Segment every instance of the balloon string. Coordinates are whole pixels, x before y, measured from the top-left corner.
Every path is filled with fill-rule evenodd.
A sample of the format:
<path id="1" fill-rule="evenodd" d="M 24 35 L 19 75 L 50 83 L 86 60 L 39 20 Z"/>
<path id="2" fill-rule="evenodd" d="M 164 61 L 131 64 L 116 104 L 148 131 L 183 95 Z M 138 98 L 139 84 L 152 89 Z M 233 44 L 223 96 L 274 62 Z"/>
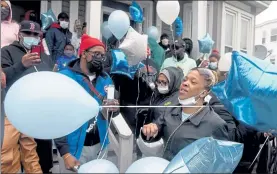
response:
<path id="1" fill-rule="evenodd" d="M 114 105 L 107 105 L 103 106 L 99 106 L 102 108 L 193 108 L 210 107 L 212 106 L 184 106 L 180 105 L 176 106 L 152 106 L 148 105 L 142 106 L 144 105 L 138 106 L 134 106 L 136 105 L 130 106 Z M 224 105 L 214 105 L 211 107 L 224 107 Z"/>
<path id="2" fill-rule="evenodd" d="M 174 52 L 175 58 L 177 58 L 176 51 L 175 41 L 173 29 L 172 25 L 170 25 L 170 28 L 172 35 L 173 44 L 174 48 Z"/>
<path id="3" fill-rule="evenodd" d="M 38 71 L 36 67 L 35 65 L 34 68 L 36 71 L 37 73 Z"/>

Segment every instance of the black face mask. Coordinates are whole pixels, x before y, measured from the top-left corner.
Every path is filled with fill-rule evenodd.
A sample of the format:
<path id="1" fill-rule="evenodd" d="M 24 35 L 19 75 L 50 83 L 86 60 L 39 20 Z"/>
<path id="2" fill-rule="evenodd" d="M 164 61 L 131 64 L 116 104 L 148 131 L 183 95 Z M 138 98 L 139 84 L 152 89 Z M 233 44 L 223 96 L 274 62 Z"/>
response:
<path id="1" fill-rule="evenodd" d="M 101 71 L 102 73 L 103 67 L 102 58 L 97 57 L 93 57 L 92 59 L 93 60 L 87 63 L 87 67 L 90 73 L 94 73 L 99 74 Z"/>

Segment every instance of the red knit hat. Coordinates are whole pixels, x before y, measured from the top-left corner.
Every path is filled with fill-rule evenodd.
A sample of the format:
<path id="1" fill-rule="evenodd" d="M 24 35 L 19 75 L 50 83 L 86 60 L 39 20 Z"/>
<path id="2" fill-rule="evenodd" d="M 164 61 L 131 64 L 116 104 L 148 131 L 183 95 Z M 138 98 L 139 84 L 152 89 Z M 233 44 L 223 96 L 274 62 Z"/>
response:
<path id="1" fill-rule="evenodd" d="M 88 35 L 84 34 L 81 39 L 81 41 L 79 50 L 79 54 L 80 56 L 82 52 L 92 47 L 98 46 L 102 46 L 105 50 L 105 46 L 99 39 L 93 38 Z"/>
<path id="2" fill-rule="evenodd" d="M 213 49 L 211 55 L 208 57 L 214 57 L 218 59 L 219 60 L 221 56 L 220 55 L 218 50 L 217 49 Z"/>

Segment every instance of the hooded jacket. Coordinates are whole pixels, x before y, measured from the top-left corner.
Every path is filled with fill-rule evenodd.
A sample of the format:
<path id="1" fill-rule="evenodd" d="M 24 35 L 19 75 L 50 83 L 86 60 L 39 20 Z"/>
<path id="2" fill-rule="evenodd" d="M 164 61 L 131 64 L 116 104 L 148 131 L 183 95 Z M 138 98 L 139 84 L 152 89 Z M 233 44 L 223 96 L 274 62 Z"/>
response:
<path id="1" fill-rule="evenodd" d="M 182 70 L 179 69 L 174 67 L 167 67 L 169 68 L 165 68 L 169 73 L 170 78 L 169 83 L 169 92 L 166 94 L 160 94 L 158 90 L 156 88 L 153 99 L 151 102 L 151 105 L 156 106 L 169 106 L 177 102 L 178 97 L 179 93 L 179 88 L 182 82 L 184 76 Z M 150 119 L 151 121 L 156 120 L 159 116 L 164 110 L 164 108 L 151 108 L 149 113 Z"/>
<path id="2" fill-rule="evenodd" d="M 66 136 L 61 138 L 55 139 L 55 143 L 57 148 L 62 156 L 69 153 L 79 159 L 81 155 L 82 150 L 89 133 L 87 135 L 86 131 L 89 127 L 89 123 L 92 123 L 94 119 L 92 119 L 85 123 L 79 128 L 70 134 Z M 91 90 L 88 85 L 84 79 L 89 79 L 89 77 L 82 72 L 80 66 L 80 59 L 77 59 L 69 63 L 68 68 L 59 72 L 69 77 L 74 80 L 84 88 L 99 104 L 101 106 L 102 102 Z M 107 138 L 105 141 L 105 136 L 107 131 L 108 125 L 107 121 L 103 117 L 100 111 L 97 117 L 97 128 L 98 128 L 97 132 L 99 135 L 95 134 L 92 136 L 90 136 L 91 141 L 93 141 L 90 145 L 96 144 L 100 136 L 100 143 L 104 145 L 104 149 L 110 141 Z M 105 98 L 107 94 L 105 90 L 105 87 L 113 83 L 111 79 L 107 73 L 103 72 L 92 82 L 96 90 Z M 86 146 L 90 146 L 87 143 Z"/>
<path id="3" fill-rule="evenodd" d="M 2 149 L 1 150 L 1 172 L 4 173 L 18 173 L 21 169 L 21 162 L 22 164 L 24 169 L 24 173 L 42 173 L 41 166 L 40 168 L 39 162 L 39 158 L 37 154 L 36 149 L 37 145 L 33 138 L 31 138 L 17 131 L 15 127 L 13 127 L 6 117 L 5 120 L 5 135 Z"/>
<path id="4" fill-rule="evenodd" d="M 9 5 L 10 9 L 10 14 L 6 20 L 5 21 L 1 21 L 1 48 L 8 45 L 13 43 L 14 41 L 18 40 L 19 26 L 16 22 L 12 21 L 12 10 L 10 1 L 6 0 L 4 1 Z"/>
<path id="5" fill-rule="evenodd" d="M 29 67 L 29 68 L 24 67 L 24 66 L 22 62 L 22 58 L 27 52 L 25 48 L 18 42 L 20 41 L 15 41 L 10 45 L 2 48 L 1 51 L 1 63 L 3 70 L 3 71 L 6 75 L 7 87 L 7 91 L 13 83 L 20 78 L 26 75 L 31 73 L 36 72 L 36 71 L 35 67 L 36 67 L 38 71 L 52 71 L 51 67 L 52 63 L 50 57 L 45 54 L 46 53 L 41 53 L 41 61 L 38 65 Z"/>
<path id="6" fill-rule="evenodd" d="M 64 46 L 65 48 L 66 44 L 71 44 L 72 34 L 67 28 L 66 30 L 62 29 L 60 25 L 57 23 L 53 23 L 49 29 L 47 31 L 45 37 L 46 42 L 48 46 L 49 51 L 53 61 L 56 62 L 57 58 L 63 55 L 64 51 Z"/>

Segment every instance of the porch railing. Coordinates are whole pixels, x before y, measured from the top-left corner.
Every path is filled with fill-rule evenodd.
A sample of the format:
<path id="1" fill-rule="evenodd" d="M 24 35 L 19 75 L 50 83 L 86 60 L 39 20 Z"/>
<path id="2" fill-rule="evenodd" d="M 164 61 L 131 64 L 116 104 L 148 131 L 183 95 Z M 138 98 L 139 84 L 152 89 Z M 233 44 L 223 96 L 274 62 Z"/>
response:
<path id="1" fill-rule="evenodd" d="M 134 137 L 131 130 L 125 120 L 121 114 L 119 114 L 119 115 L 113 118 L 112 119 L 112 123 L 115 128 L 117 133 L 118 133 L 118 137 L 117 139 L 113 131 L 109 127 L 109 132 L 110 146 L 115 153 L 118 159 L 118 165 L 120 173 L 125 173 L 128 167 L 132 164 L 133 160 L 133 139 Z"/>

